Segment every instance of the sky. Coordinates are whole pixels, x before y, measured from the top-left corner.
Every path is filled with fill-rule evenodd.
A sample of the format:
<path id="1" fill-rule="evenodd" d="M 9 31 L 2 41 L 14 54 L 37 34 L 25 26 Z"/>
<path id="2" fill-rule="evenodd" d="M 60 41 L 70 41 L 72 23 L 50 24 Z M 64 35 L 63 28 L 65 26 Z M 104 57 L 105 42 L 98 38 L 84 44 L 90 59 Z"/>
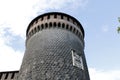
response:
<path id="1" fill-rule="evenodd" d="M 120 0 L 0 0 L 0 71 L 6 71 L 19 70 L 21 64 L 25 49 L 26 30 L 28 25 L 32 19 L 33 19 L 37 16 L 46 12 L 57 11 L 66 13 L 76 18 L 82 25 L 85 31 L 85 39 L 84 37 L 85 43 L 85 53 L 88 67 L 91 80 L 120 80 L 120 63 L 119 65 L 120 57 L 120 34 L 117 33 L 117 28 L 120 24 L 118 21 L 118 17 L 120 17 L 120 9 L 119 11 L 120 4 Z"/>

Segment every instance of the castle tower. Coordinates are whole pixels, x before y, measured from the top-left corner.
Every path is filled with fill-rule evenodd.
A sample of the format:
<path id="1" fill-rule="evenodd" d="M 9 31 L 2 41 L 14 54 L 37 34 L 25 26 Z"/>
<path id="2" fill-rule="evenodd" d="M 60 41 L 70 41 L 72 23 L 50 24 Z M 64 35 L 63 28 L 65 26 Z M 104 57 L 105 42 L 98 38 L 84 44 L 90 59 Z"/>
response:
<path id="1" fill-rule="evenodd" d="M 25 53 L 21 67 L 19 74 L 18 80 L 90 80 L 89 77 L 87 66 L 84 53 L 84 31 L 82 25 L 73 17 L 67 14 L 63 13 L 56 12 L 52 12 L 50 13 L 46 13 L 39 16 L 32 20 L 27 29 L 26 36 L 27 37 L 26 42 L 26 49 Z"/>

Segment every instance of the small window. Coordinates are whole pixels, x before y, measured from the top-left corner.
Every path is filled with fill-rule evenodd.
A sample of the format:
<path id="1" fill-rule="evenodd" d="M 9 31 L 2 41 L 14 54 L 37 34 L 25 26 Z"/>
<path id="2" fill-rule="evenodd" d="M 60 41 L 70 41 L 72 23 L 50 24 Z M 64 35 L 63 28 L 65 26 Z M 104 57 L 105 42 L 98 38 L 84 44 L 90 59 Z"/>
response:
<path id="1" fill-rule="evenodd" d="M 40 29 L 40 26 L 38 24 L 37 28 L 39 32 Z"/>
<path id="2" fill-rule="evenodd" d="M 52 27 L 52 23 L 50 21 L 49 25 L 50 29 Z"/>
<path id="3" fill-rule="evenodd" d="M 45 27 L 48 28 L 48 24 L 46 23 L 45 22 Z"/>
<path id="4" fill-rule="evenodd" d="M 61 23 L 58 23 L 58 27 L 61 27 Z"/>
<path id="5" fill-rule="evenodd" d="M 44 27 L 44 26 L 42 23 L 41 27 L 41 31 Z"/>
<path id="6" fill-rule="evenodd" d="M 69 26 L 69 25 L 67 23 L 66 28 L 67 30 Z"/>
<path id="7" fill-rule="evenodd" d="M 65 28 L 65 24 L 63 22 L 62 27 L 63 28 Z"/>
<path id="8" fill-rule="evenodd" d="M 73 66 L 77 67 L 83 70 L 84 70 L 83 62 L 82 57 L 82 55 L 78 55 L 78 53 L 74 50 L 71 51 L 72 55 Z"/>
<path id="9" fill-rule="evenodd" d="M 56 22 L 54 22 L 54 27 L 56 27 Z"/>

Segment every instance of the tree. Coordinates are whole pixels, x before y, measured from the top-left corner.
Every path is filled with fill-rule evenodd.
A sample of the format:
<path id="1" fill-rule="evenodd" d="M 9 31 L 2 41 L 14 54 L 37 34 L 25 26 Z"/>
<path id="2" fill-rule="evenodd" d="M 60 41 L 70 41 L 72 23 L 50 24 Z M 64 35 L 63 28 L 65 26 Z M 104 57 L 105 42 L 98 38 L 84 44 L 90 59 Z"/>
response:
<path id="1" fill-rule="evenodd" d="M 118 27 L 117 32 L 120 33 L 120 27 Z"/>
<path id="2" fill-rule="evenodd" d="M 120 25 L 117 30 L 118 33 L 120 33 Z M 120 17 L 118 17 L 118 20 L 120 24 Z"/>

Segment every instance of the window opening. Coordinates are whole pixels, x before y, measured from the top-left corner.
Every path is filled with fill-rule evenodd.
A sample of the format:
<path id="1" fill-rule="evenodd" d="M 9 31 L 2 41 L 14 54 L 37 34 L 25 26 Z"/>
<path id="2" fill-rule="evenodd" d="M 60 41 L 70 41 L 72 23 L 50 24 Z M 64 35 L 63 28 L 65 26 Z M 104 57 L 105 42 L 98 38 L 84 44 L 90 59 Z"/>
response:
<path id="1" fill-rule="evenodd" d="M 42 23 L 41 27 L 41 31 L 44 27 L 44 26 Z"/>
<path id="2" fill-rule="evenodd" d="M 50 29 L 52 27 L 52 23 L 50 21 L 49 25 Z"/>
<path id="3" fill-rule="evenodd" d="M 64 22 L 62 25 L 62 28 L 66 27 L 65 26 Z"/>
<path id="4" fill-rule="evenodd" d="M 58 23 L 58 27 L 61 27 L 61 23 Z"/>
<path id="5" fill-rule="evenodd" d="M 46 23 L 45 22 L 45 27 L 48 28 L 48 24 Z"/>
<path id="6" fill-rule="evenodd" d="M 69 25 L 67 23 L 66 28 L 67 30 Z"/>
<path id="7" fill-rule="evenodd" d="M 40 30 L 40 26 L 38 24 L 37 30 L 38 28 L 38 32 Z"/>
<path id="8" fill-rule="evenodd" d="M 72 55 L 73 66 L 75 66 L 83 70 L 84 70 L 83 62 L 82 57 L 82 55 L 78 55 L 78 53 L 74 50 L 71 51 Z"/>
<path id="9" fill-rule="evenodd" d="M 56 22 L 54 22 L 54 27 L 56 27 Z"/>

